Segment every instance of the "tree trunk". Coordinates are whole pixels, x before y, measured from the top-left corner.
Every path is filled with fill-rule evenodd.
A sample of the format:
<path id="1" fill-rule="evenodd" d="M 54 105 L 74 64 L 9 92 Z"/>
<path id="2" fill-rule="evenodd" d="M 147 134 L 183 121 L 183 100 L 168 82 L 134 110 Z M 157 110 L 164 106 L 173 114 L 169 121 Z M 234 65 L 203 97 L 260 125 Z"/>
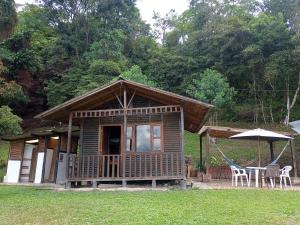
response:
<path id="1" fill-rule="evenodd" d="M 292 102 L 290 104 L 289 91 L 289 80 L 288 78 L 287 89 L 287 105 L 286 103 L 287 112 L 286 116 L 284 120 L 284 124 L 288 125 L 288 124 L 290 120 L 290 115 L 291 111 L 295 104 L 298 96 L 299 95 L 300 87 L 300 73 L 299 71 L 298 79 L 298 83 L 297 88 L 294 94 Z"/>
<path id="2" fill-rule="evenodd" d="M 265 124 L 267 123 L 266 120 L 264 109 L 264 104 L 262 99 L 261 102 L 261 109 L 263 120 Z"/>
<path id="3" fill-rule="evenodd" d="M 271 123 L 274 123 L 274 120 L 272 108 L 272 104 L 270 104 L 270 113 Z"/>

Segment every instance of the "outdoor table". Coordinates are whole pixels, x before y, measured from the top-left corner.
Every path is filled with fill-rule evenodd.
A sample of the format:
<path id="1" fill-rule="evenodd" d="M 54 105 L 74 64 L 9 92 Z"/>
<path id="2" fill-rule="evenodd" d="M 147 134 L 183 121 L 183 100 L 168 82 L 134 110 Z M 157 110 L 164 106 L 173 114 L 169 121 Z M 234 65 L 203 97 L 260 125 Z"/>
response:
<path id="1" fill-rule="evenodd" d="M 245 168 L 255 170 L 255 185 L 258 189 L 259 185 L 259 172 L 267 169 L 265 168 L 267 167 L 247 167 Z M 250 174 L 249 178 L 249 182 L 250 182 L 251 176 Z"/>

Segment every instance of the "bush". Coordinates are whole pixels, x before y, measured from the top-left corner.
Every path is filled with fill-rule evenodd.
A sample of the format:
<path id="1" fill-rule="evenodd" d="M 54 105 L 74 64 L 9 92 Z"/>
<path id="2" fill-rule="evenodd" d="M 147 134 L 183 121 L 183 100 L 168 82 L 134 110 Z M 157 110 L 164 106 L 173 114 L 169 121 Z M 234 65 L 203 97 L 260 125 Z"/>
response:
<path id="1" fill-rule="evenodd" d="M 4 106 L 0 107 L 0 136 L 5 135 L 19 134 L 22 130 L 20 125 L 22 121 L 22 119 L 16 115 L 15 116 L 12 112 L 12 109 L 7 106 Z"/>

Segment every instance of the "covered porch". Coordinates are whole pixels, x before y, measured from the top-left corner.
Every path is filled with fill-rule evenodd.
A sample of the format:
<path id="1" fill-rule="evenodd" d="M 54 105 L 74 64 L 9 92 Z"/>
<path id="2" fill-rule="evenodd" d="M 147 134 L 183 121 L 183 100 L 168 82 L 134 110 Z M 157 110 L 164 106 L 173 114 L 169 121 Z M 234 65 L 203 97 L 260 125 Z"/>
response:
<path id="1" fill-rule="evenodd" d="M 173 179 L 178 180 L 185 180 L 183 145 L 184 120 L 183 109 L 178 105 L 169 105 L 167 106 L 144 107 L 134 108 L 126 108 L 98 110 L 89 110 L 73 111 L 70 116 L 69 121 L 69 127 L 73 127 L 73 122 L 81 124 L 79 148 L 79 155 L 68 154 L 67 182 L 90 181 L 96 184 L 101 181 L 122 181 L 125 185 L 127 180 L 169 180 Z M 148 128 L 150 142 L 148 151 L 142 147 L 138 150 L 137 144 L 143 145 L 145 136 Z M 171 127 L 171 132 L 167 130 L 170 118 L 179 118 L 174 122 L 178 123 L 175 128 Z M 90 121 L 91 118 L 97 125 L 93 129 L 89 123 L 84 125 L 84 121 Z M 122 106 L 129 105 L 124 98 Z M 171 151 L 166 151 L 165 145 L 170 146 Z M 163 143 L 167 140 L 172 140 L 174 137 L 175 139 L 169 143 Z M 142 121 L 138 123 L 137 117 Z M 141 130 L 141 135 L 136 134 Z M 96 134 L 90 134 L 96 130 Z M 124 92 L 124 96 L 128 95 Z M 143 136 L 142 140 L 139 136 Z M 175 130 L 177 126 L 179 129 Z"/>

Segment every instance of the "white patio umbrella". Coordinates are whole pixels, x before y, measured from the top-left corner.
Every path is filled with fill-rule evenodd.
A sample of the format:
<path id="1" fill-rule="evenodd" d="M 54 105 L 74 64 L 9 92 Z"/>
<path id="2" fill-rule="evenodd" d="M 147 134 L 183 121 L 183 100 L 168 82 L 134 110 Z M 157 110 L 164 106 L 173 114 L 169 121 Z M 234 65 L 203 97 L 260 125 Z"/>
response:
<path id="1" fill-rule="evenodd" d="M 291 122 L 288 124 L 292 126 L 290 127 L 296 132 L 299 134 L 300 134 L 300 120 L 298 120 L 296 121 Z"/>
<path id="2" fill-rule="evenodd" d="M 260 168 L 261 164 L 261 152 L 260 141 L 262 140 L 271 142 L 281 140 L 291 140 L 292 138 L 288 136 L 287 136 L 274 132 L 258 128 L 259 129 L 255 129 L 243 132 L 239 134 L 231 136 L 230 138 L 235 139 L 258 140 L 258 165 Z"/>

